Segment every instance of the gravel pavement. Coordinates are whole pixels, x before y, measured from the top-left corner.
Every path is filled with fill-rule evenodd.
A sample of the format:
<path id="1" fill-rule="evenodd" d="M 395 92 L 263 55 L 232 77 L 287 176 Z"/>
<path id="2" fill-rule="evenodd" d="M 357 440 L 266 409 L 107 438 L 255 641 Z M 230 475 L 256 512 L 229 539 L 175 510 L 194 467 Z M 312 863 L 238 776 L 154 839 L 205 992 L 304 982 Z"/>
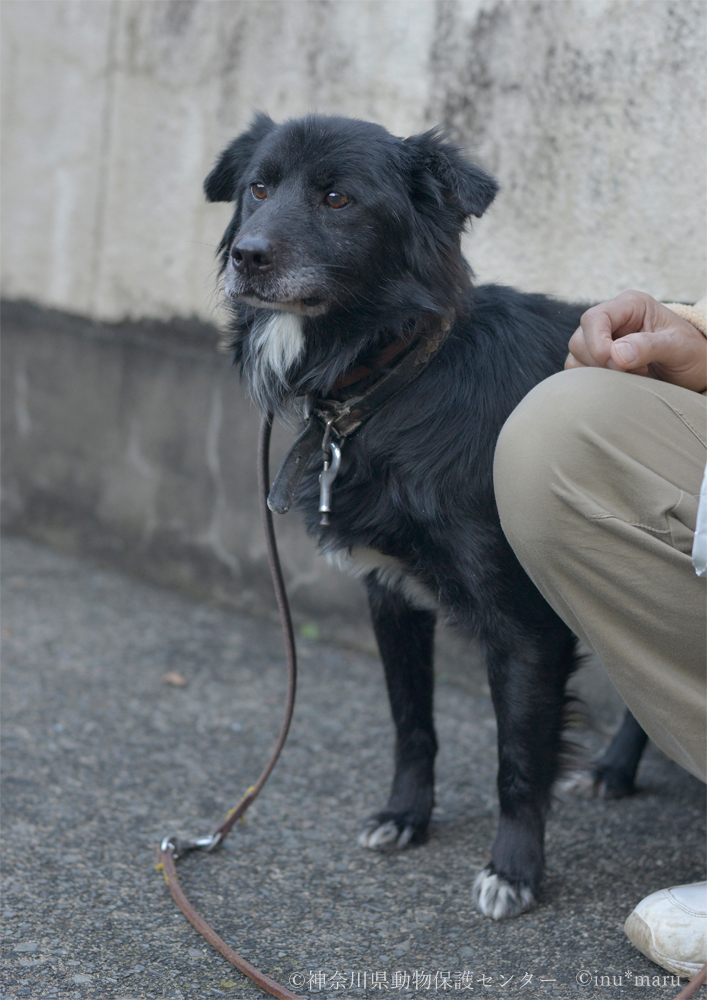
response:
<path id="1" fill-rule="evenodd" d="M 546 884 L 540 907 L 516 920 L 494 924 L 471 906 L 470 886 L 490 847 L 495 825 L 495 725 L 488 693 L 441 678 L 435 703 L 440 742 L 437 806 L 428 844 L 396 854 L 374 854 L 356 845 L 360 821 L 383 804 L 391 771 L 391 731 L 381 669 L 374 658 L 352 649 L 301 638 L 298 700 L 289 741 L 267 788 L 219 854 L 187 858 L 178 868 L 185 892 L 216 930 L 246 958 L 297 993 L 372 999 L 385 993 L 434 999 L 448 993 L 473 997 L 674 997 L 675 982 L 633 949 L 621 932 L 624 918 L 640 897 L 663 886 L 705 877 L 705 801 L 703 786 L 650 746 L 639 773 L 640 794 L 620 803 L 578 798 L 557 801 L 548 823 Z M 0 998 L 47 997 L 193 1000 L 216 997 L 260 998 L 264 995 L 210 949 L 176 910 L 154 861 L 155 844 L 166 834 L 205 835 L 259 774 L 279 727 L 286 681 L 278 625 L 204 604 L 14 537 L 4 542 L 3 960 Z M 602 741 L 590 731 L 575 734 L 591 753 Z M 163 678 L 180 674 L 183 687 Z"/>

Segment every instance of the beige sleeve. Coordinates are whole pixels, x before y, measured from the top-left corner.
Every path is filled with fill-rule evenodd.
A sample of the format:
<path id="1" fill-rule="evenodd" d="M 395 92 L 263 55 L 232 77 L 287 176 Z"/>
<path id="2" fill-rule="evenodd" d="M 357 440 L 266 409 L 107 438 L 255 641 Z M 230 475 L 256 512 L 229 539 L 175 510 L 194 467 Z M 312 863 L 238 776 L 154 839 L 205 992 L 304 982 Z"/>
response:
<path id="1" fill-rule="evenodd" d="M 707 295 L 693 306 L 690 306 L 678 303 L 665 303 L 666 307 L 670 309 L 682 318 L 691 323 L 707 337 Z"/>

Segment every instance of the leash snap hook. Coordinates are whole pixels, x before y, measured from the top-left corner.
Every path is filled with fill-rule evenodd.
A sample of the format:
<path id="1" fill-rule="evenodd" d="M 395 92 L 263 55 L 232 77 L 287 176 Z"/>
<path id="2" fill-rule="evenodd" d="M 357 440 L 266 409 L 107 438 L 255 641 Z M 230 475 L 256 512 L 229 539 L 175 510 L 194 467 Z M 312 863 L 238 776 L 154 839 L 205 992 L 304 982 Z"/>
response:
<path id="1" fill-rule="evenodd" d="M 223 839 L 223 835 L 219 832 L 214 834 L 210 834 L 196 840 L 195 845 L 196 848 L 208 852 L 212 851 L 219 846 Z"/>
<path id="2" fill-rule="evenodd" d="M 329 518 L 332 487 L 340 469 L 341 459 L 341 447 L 331 438 L 334 416 L 328 416 L 322 442 L 323 462 L 323 470 L 319 477 L 320 485 L 320 502 L 318 510 L 321 515 L 320 526 L 329 526 Z"/>
<path id="3" fill-rule="evenodd" d="M 164 853 L 171 851 L 172 856 L 175 861 L 187 854 L 197 850 L 204 850 L 209 852 L 216 848 L 221 842 L 223 838 L 221 833 L 219 833 L 198 838 L 192 841 L 182 840 L 176 837 L 172 837 L 168 836 L 163 839 L 160 846 L 160 851 Z"/>

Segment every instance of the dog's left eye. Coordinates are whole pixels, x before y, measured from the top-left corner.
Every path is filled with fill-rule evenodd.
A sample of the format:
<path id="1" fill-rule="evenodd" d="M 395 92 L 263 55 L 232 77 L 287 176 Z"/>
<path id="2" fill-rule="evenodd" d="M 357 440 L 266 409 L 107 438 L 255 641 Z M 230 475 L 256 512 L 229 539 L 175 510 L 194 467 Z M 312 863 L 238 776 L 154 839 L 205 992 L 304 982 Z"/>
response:
<path id="1" fill-rule="evenodd" d="M 346 195 L 340 192 L 333 191 L 328 193 L 325 199 L 325 203 L 330 207 L 336 209 L 342 208 L 351 202 L 351 199 Z"/>
<path id="2" fill-rule="evenodd" d="M 254 197 L 258 200 L 264 200 L 267 196 L 267 189 L 264 184 L 257 182 L 251 185 L 251 191 Z"/>

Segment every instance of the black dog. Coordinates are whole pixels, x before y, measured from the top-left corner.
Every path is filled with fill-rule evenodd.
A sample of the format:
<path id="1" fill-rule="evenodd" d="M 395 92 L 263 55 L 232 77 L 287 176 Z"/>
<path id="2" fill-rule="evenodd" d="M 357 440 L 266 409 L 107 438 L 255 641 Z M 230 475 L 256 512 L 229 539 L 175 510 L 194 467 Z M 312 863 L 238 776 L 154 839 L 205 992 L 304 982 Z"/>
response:
<path id="1" fill-rule="evenodd" d="M 204 184 L 209 201 L 235 201 L 235 213 L 220 245 L 226 296 L 234 302 L 233 348 L 254 397 L 264 409 L 279 411 L 295 397 L 341 400 L 350 381 L 374 386 L 418 351 L 422 371 L 341 441 L 341 466 L 333 488 L 330 517 L 320 523 L 319 463 L 309 462 L 296 500 L 321 548 L 353 566 L 365 579 L 397 733 L 395 774 L 388 806 L 369 820 L 360 838 L 365 847 L 398 846 L 424 838 L 433 805 L 433 767 L 437 746 L 432 717 L 434 612 L 439 606 L 464 632 L 479 637 L 486 651 L 489 680 L 498 723 L 500 822 L 489 865 L 475 878 L 474 899 L 482 912 L 495 918 L 512 916 L 534 906 L 543 870 L 544 818 L 560 766 L 566 682 L 577 664 L 575 637 L 548 606 L 518 564 L 500 528 L 493 494 L 492 465 L 496 438 L 507 416 L 534 385 L 562 368 L 569 340 L 584 308 L 498 286 L 474 287 L 460 248 L 461 232 L 470 216 L 480 217 L 496 195 L 497 183 L 435 131 L 401 141 L 377 125 L 342 118 L 313 116 L 279 125 L 259 114 L 249 129 L 228 146 Z"/>

